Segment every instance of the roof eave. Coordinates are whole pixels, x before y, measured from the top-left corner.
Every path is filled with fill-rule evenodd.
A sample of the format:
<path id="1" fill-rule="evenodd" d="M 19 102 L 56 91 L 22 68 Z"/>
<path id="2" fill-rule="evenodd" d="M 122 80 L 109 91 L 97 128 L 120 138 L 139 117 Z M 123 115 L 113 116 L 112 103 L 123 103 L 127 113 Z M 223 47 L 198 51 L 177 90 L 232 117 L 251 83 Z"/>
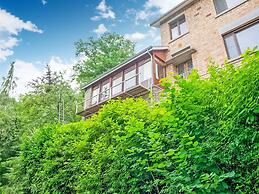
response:
<path id="1" fill-rule="evenodd" d="M 145 49 L 141 51 L 132 57 L 116 66 L 108 71 L 104 73 L 92 81 L 87 84 L 83 87 L 82 88 L 83 91 L 85 89 L 97 82 L 104 78 L 108 75 L 118 70 L 124 66 L 137 59 L 137 58 L 142 56 L 148 52 L 150 52 L 156 50 L 166 50 L 169 48 L 166 46 L 150 46 Z"/>
<path id="2" fill-rule="evenodd" d="M 156 20 L 149 25 L 152 27 L 156 27 L 158 28 L 160 26 L 161 22 L 165 20 L 173 14 L 189 5 L 190 4 L 196 0 L 184 0 L 184 1 L 180 3 L 161 16 Z"/>

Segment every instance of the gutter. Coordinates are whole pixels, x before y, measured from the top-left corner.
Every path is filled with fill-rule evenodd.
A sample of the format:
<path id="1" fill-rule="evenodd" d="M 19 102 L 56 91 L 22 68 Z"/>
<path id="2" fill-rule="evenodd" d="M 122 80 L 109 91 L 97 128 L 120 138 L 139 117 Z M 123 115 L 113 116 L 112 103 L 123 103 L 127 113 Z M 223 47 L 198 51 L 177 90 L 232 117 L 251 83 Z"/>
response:
<path id="1" fill-rule="evenodd" d="M 187 6 L 197 0 L 184 0 L 184 1 L 180 3 L 161 16 L 150 24 L 151 27 L 156 27 L 158 28 L 162 22 L 163 21 L 169 18 L 170 16 L 183 9 Z"/>

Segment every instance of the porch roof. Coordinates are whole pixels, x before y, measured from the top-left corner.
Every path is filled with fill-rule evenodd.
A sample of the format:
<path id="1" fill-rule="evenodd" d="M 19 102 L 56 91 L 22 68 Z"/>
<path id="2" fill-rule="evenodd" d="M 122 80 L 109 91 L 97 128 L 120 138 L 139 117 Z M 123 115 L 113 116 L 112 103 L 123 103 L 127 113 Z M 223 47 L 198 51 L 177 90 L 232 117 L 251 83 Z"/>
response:
<path id="1" fill-rule="evenodd" d="M 97 82 L 104 78 L 108 75 L 113 73 L 114 72 L 127 65 L 131 62 L 148 53 L 152 51 L 166 50 L 169 48 L 166 46 L 150 46 L 145 49 L 141 51 L 132 57 L 122 63 L 118 65 L 106 72 L 96 78 L 87 84 L 81 89 L 85 89 Z"/>

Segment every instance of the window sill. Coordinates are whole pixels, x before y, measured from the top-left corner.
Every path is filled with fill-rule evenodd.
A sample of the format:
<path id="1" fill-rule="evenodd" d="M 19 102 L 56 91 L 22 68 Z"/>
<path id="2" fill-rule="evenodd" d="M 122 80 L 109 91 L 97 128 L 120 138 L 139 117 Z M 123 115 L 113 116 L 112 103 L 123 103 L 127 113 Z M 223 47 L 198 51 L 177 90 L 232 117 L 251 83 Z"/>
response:
<path id="1" fill-rule="evenodd" d="M 232 59 L 230 59 L 229 58 L 228 63 L 236 63 L 240 62 L 243 58 L 241 55 Z"/>
<path id="2" fill-rule="evenodd" d="M 241 5 L 247 2 L 248 1 L 250 0 L 245 0 L 235 6 L 232 7 L 216 15 L 215 18 L 218 18 L 223 15 L 227 13 Z"/>
<path id="3" fill-rule="evenodd" d="M 189 32 L 187 32 L 183 34 L 174 39 L 171 39 L 168 44 L 170 44 L 175 41 L 183 37 L 183 36 L 187 36 L 185 35 L 189 34 Z"/>

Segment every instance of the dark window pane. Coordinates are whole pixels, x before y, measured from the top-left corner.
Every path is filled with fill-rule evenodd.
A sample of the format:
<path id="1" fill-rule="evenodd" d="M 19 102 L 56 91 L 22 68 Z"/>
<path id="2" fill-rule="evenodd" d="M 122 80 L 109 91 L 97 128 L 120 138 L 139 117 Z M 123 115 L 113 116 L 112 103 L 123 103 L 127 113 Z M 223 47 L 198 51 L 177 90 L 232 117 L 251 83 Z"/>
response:
<path id="1" fill-rule="evenodd" d="M 190 73 L 193 68 L 193 64 L 191 60 L 189 63 L 188 61 L 188 72 Z"/>
<path id="2" fill-rule="evenodd" d="M 259 23 L 258 23 L 244 30 L 239 32 L 236 34 L 240 48 L 242 53 L 247 49 L 249 48 L 253 48 L 257 46 L 259 46 Z"/>
<path id="3" fill-rule="evenodd" d="M 185 77 L 185 70 L 184 65 L 186 64 L 182 64 L 178 65 L 178 74 L 181 76 Z"/>
<path id="4" fill-rule="evenodd" d="M 219 14 L 228 9 L 228 7 L 226 1 L 227 0 L 214 0 L 215 5 L 217 14 Z"/>
<path id="5" fill-rule="evenodd" d="M 229 35 L 231 36 L 227 36 L 224 38 L 225 40 L 226 45 L 229 57 L 231 59 L 239 56 L 240 52 L 239 54 L 238 49 L 235 42 L 234 35 Z"/>

